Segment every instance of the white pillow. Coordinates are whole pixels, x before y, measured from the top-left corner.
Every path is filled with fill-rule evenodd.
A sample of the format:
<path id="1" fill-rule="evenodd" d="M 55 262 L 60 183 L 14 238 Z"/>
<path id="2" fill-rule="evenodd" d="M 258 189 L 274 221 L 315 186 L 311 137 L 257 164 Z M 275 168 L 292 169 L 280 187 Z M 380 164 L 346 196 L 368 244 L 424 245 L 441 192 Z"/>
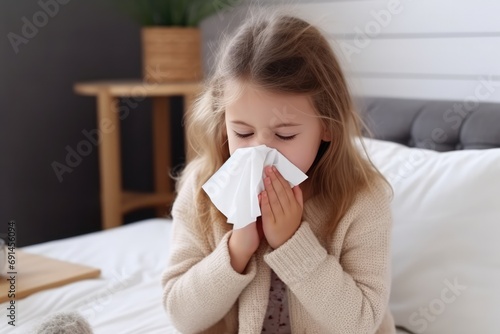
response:
<path id="1" fill-rule="evenodd" d="M 454 151 L 441 153 L 429 150 L 413 148 L 381 140 L 365 139 L 367 150 L 373 162 L 392 184 L 394 190 L 393 209 L 392 286 L 390 306 L 397 325 L 403 326 L 415 333 L 444 334 L 500 333 L 500 149 Z"/>

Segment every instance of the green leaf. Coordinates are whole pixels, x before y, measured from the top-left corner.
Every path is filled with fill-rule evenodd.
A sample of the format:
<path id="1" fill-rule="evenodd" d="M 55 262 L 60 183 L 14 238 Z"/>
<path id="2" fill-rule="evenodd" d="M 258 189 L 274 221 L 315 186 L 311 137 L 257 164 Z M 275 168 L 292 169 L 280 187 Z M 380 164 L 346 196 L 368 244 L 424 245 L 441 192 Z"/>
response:
<path id="1" fill-rule="evenodd" d="M 199 1 L 194 1 L 196 9 L 195 9 L 190 23 L 197 26 L 204 19 L 214 14 L 227 9 L 231 9 L 236 7 L 242 1 L 238 0 L 217 0 L 207 1 L 197 0 Z"/>
<path id="2" fill-rule="evenodd" d="M 240 4 L 242 0 L 103 0 L 106 2 L 115 6 L 118 10 L 126 13 L 143 26 L 189 26 L 194 27 L 199 25 L 202 20 L 216 13 L 229 8 L 233 8 Z"/>

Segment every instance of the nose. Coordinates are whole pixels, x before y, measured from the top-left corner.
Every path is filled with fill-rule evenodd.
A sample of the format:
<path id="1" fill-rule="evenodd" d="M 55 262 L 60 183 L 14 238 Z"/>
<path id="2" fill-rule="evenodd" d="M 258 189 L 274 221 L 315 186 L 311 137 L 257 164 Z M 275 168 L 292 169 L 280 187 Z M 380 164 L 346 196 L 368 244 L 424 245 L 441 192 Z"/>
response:
<path id="1" fill-rule="evenodd" d="M 257 135 L 254 135 L 254 137 L 251 143 L 252 146 L 267 145 L 265 146 L 272 147 L 273 135 L 271 130 L 266 129 L 262 131 Z"/>

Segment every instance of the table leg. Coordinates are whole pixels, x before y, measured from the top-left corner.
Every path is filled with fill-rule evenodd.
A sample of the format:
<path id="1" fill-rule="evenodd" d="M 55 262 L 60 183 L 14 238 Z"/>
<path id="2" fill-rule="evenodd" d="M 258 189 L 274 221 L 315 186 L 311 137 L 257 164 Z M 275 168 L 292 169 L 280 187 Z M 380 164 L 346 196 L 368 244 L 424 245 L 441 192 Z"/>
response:
<path id="1" fill-rule="evenodd" d="M 120 140 L 120 124 L 117 110 L 118 106 L 118 100 L 109 95 L 107 92 L 101 92 L 98 96 L 98 127 L 100 131 L 99 163 L 100 169 L 101 202 L 102 218 L 102 229 L 108 229 L 122 225 L 123 219 L 121 209 L 121 163 Z"/>
<path id="2" fill-rule="evenodd" d="M 153 127 L 153 147 L 154 173 L 155 191 L 158 193 L 172 193 L 172 181 L 168 174 L 171 167 L 171 151 L 170 128 L 170 101 L 168 97 L 153 97 L 153 115 L 152 119 Z M 168 206 L 171 203 L 165 203 L 165 205 L 158 207 L 156 212 L 158 217 L 165 217 L 168 212 Z"/>

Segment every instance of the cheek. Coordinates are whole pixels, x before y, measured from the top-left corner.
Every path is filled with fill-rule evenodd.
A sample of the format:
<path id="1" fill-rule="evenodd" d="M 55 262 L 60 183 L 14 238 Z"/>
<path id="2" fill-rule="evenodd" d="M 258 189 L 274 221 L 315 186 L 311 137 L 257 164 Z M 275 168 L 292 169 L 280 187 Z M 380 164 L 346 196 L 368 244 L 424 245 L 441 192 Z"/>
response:
<path id="1" fill-rule="evenodd" d="M 230 155 L 231 156 L 238 147 L 235 147 L 234 143 L 231 142 L 233 141 L 228 140 L 229 153 Z"/>
<path id="2" fill-rule="evenodd" d="M 229 154 L 232 155 L 238 148 L 242 148 L 245 147 L 241 142 L 238 138 L 234 138 L 234 136 L 229 136 L 228 139 Z"/>
<path id="3" fill-rule="evenodd" d="M 298 143 L 285 149 L 280 151 L 288 160 L 296 166 L 304 173 L 306 173 L 312 165 L 316 156 L 319 147 L 311 143 Z"/>

